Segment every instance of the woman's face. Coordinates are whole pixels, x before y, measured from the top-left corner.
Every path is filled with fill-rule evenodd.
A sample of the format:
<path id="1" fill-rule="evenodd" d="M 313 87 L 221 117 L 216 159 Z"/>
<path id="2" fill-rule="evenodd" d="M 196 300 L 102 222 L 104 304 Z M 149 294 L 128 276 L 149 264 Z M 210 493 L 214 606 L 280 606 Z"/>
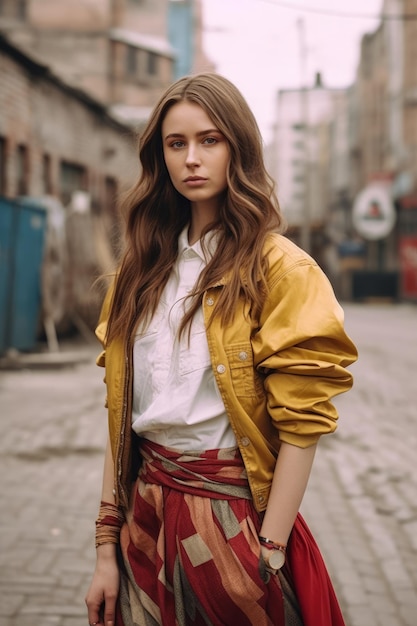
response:
<path id="1" fill-rule="evenodd" d="M 190 201 L 193 211 L 198 211 L 207 215 L 207 222 L 217 217 L 221 197 L 227 187 L 226 173 L 230 157 L 229 144 L 225 137 L 216 127 L 202 107 L 195 103 L 187 101 L 182 101 L 173 105 L 168 111 L 162 125 L 162 137 L 164 157 L 167 169 L 173 185 L 177 191 Z"/>

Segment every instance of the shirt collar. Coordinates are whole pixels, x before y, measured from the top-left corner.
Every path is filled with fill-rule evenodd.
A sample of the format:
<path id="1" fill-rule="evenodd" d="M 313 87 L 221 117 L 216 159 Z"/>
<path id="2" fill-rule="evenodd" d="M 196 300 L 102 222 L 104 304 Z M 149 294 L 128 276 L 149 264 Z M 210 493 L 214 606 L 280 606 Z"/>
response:
<path id="1" fill-rule="evenodd" d="M 205 257 L 200 240 L 199 240 L 190 246 L 188 239 L 188 235 L 189 225 L 187 224 L 180 234 L 178 241 L 178 254 L 181 255 L 185 250 L 192 249 L 205 263 L 212 258 L 217 248 L 219 235 L 217 231 L 211 231 L 206 234 L 204 238 L 205 247 L 208 255 L 208 259 Z"/>

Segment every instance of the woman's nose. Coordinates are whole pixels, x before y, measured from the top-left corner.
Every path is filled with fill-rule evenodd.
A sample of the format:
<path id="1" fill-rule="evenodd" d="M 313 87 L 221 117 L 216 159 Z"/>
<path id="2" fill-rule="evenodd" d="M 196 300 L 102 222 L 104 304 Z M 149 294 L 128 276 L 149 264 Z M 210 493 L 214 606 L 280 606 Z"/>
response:
<path id="1" fill-rule="evenodd" d="M 187 151 L 186 162 L 188 166 L 198 165 L 200 161 L 198 150 L 197 146 L 190 144 Z"/>

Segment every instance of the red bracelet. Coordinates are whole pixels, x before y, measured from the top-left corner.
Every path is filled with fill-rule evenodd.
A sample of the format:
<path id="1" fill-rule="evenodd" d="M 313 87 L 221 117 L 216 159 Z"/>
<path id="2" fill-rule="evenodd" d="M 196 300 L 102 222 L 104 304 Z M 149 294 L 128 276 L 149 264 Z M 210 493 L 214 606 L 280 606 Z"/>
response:
<path id="1" fill-rule="evenodd" d="M 119 507 L 112 503 L 101 501 L 100 506 L 99 515 L 96 521 L 96 527 L 95 542 L 96 548 L 105 543 L 113 543 L 117 544 L 119 541 L 120 530 L 124 522 L 124 517 L 123 513 Z"/>

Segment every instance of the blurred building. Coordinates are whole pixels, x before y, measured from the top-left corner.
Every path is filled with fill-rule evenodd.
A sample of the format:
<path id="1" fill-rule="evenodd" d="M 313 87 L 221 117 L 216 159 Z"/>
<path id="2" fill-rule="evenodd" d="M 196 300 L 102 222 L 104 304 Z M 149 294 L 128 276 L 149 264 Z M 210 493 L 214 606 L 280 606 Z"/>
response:
<path id="1" fill-rule="evenodd" d="M 101 298 L 90 288 L 96 277 L 113 269 L 116 263 L 120 226 L 117 204 L 118 193 L 131 185 L 138 175 L 137 134 L 161 94 L 178 74 L 212 68 L 202 49 L 201 0 L 1 0 L 0 5 L 0 214 L 2 229 L 7 223 L 11 233 L 0 241 L 0 309 L 7 312 L 0 319 L 0 350 L 12 346 L 10 323 L 16 313 L 12 300 L 19 287 L 11 282 L 14 264 L 19 262 L 12 249 L 30 248 L 30 241 L 9 241 L 19 233 L 18 222 L 31 206 L 38 221 L 39 209 L 47 212 L 46 241 L 42 267 L 37 268 L 42 292 L 42 320 L 46 330 L 65 328 L 75 323 L 80 329 L 94 326 Z"/>
<path id="2" fill-rule="evenodd" d="M 116 210 L 117 193 L 132 184 L 138 172 L 136 143 L 130 128 L 122 124 L 109 114 L 106 108 L 84 92 L 69 85 L 0 35 L 0 223 L 3 230 L 0 245 L 0 308 L 6 329 L 0 327 L 1 346 L 16 347 L 21 343 L 12 342 L 9 324 L 34 313 L 34 303 L 15 303 L 15 295 L 20 290 L 26 299 L 27 293 L 16 281 L 21 279 L 25 286 L 24 272 L 34 274 L 31 285 L 36 301 L 41 301 L 43 322 L 46 313 L 57 329 L 67 329 L 74 323 L 92 325 L 97 316 L 101 295 L 90 289 L 94 279 L 114 268 L 119 226 Z M 39 218 L 27 220 L 22 231 L 20 218 L 29 208 L 46 213 L 43 254 L 36 256 L 43 263 L 36 268 L 31 267 L 32 234 L 37 241 Z M 20 257 L 15 256 L 16 249 L 21 251 Z M 43 298 L 37 298 L 40 289 Z M 19 340 L 17 331 L 13 336 Z"/>
<path id="3" fill-rule="evenodd" d="M 72 192 L 77 190 L 90 191 L 93 205 L 107 206 L 106 194 L 111 190 L 116 190 L 119 182 L 129 184 L 137 172 L 135 143 L 129 128 L 119 122 L 109 114 L 106 108 L 84 92 L 73 87 L 64 82 L 46 66 L 39 63 L 0 35 L 0 127 L 1 183 L 0 194 L 7 197 L 52 195 L 60 199 L 65 206 L 70 201 Z"/>
<path id="4" fill-rule="evenodd" d="M 113 190 L 132 180 L 136 167 L 129 168 L 120 154 L 120 146 L 131 146 L 132 136 L 127 126 L 138 130 L 160 95 L 173 80 L 176 67 L 189 72 L 211 67 L 202 50 L 202 29 L 201 0 L 73 0 L 69 3 L 65 0 L 1 0 L 0 5 L 0 30 L 3 55 L 0 119 L 1 183 L 0 194 L 9 196 L 50 194 L 67 203 L 71 192 L 76 189 L 91 191 L 93 204 L 104 206 L 102 195 L 94 190 L 92 169 L 103 172 Z M 169 39 L 169 33 L 175 30 L 172 25 L 176 26 L 187 44 L 183 49 L 176 49 Z M 114 130 L 119 149 L 109 142 L 105 134 L 98 134 L 99 126 L 103 121 Z M 82 122 L 72 111 L 81 104 L 91 112 Z M 43 82 L 56 88 L 50 100 L 46 99 Z M 65 177 L 60 172 L 60 162 L 67 162 Z M 67 97 L 65 102 L 55 95 L 59 91 Z M 25 88 L 17 89 L 20 80 Z M 27 75 L 37 78 L 29 82 Z"/>
<path id="5" fill-rule="evenodd" d="M 380 236 L 359 232 L 358 223 L 355 230 L 362 238 L 364 246 L 364 266 L 362 272 L 354 272 L 352 290 L 354 297 L 370 295 L 417 299 L 417 67 L 416 63 L 417 43 L 417 0 L 385 0 L 382 9 L 384 18 L 375 32 L 367 34 L 362 38 L 359 64 L 354 87 L 355 93 L 355 106 L 351 108 L 351 157 L 350 166 L 352 174 L 349 196 L 355 214 L 361 193 L 373 185 L 383 189 L 394 214 L 389 229 Z"/>
<path id="6" fill-rule="evenodd" d="M 204 57 L 201 47 L 201 0 L 84 0 L 27 0 L 23 3 L 12 0 L 3 0 L 0 6 L 0 27 L 14 43 L 48 66 L 68 83 L 85 91 L 109 108 L 120 119 L 138 127 L 145 121 L 157 99 L 175 77 L 197 69 L 194 61 Z"/>
<path id="7" fill-rule="evenodd" d="M 329 151 L 328 127 L 334 117 L 337 104 L 346 95 L 343 90 L 329 89 L 323 85 L 321 75 L 317 74 L 315 84 L 304 89 L 286 89 L 278 91 L 276 103 L 276 119 L 272 143 L 269 147 L 267 155 L 269 169 L 276 181 L 279 200 L 288 224 L 288 235 L 308 250 L 319 260 L 323 249 L 324 224 L 327 218 L 328 165 L 332 163 Z M 339 148 L 335 141 L 334 148 Z M 340 149 L 345 150 L 345 145 Z"/>
<path id="8" fill-rule="evenodd" d="M 359 62 L 354 83 L 345 90 L 326 90 L 319 81 L 313 88 L 280 91 L 277 95 L 275 133 L 268 151 L 269 167 L 277 182 L 279 197 L 289 224 L 289 235 L 313 254 L 322 265 L 343 297 L 359 299 L 373 297 L 405 298 L 417 300 L 417 63 L 417 0 L 385 0 L 382 9 L 382 18 L 377 30 L 362 37 Z M 378 214 L 375 193 L 381 201 Z"/>
<path id="9" fill-rule="evenodd" d="M 214 65 L 205 54 L 202 42 L 203 27 L 202 0 L 171 0 L 168 4 L 168 36 L 170 43 L 174 49 L 176 54 L 174 68 L 174 75 L 175 79 L 188 74 L 206 71 L 214 71 Z"/>

